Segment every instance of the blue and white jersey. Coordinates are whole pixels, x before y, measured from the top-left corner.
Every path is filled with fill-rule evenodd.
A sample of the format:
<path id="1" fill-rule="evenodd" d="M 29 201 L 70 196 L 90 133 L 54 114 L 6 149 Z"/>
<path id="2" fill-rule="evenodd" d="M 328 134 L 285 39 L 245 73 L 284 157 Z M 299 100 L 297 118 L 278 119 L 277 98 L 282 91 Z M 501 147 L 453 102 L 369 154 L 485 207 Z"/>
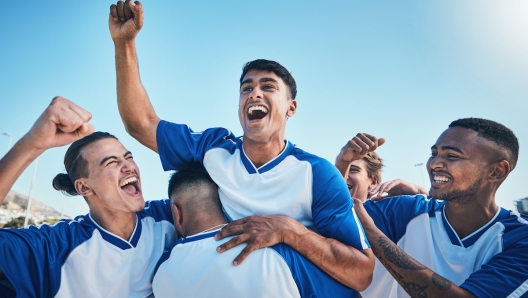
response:
<path id="1" fill-rule="evenodd" d="M 158 298 L 173 297 L 279 297 L 283 298 L 304 297 L 357 297 L 357 292 L 341 284 L 320 270 L 314 265 L 287 245 L 281 244 L 253 251 L 241 264 L 235 266 L 231 263 L 246 245 L 240 245 L 220 254 L 216 250 L 217 246 L 228 241 L 231 237 L 218 241 L 213 238 L 219 230 L 198 234 L 185 238 L 179 239 L 172 249 L 164 253 L 160 261 L 152 283 L 154 296 Z"/>
<path id="2" fill-rule="evenodd" d="M 231 220 L 259 214 L 276 215 L 285 215 L 293 218 L 325 237 L 332 238 L 361 250 L 369 248 L 369 245 L 357 216 L 353 210 L 347 186 L 343 178 L 334 166 L 326 160 L 306 152 L 287 142 L 285 148 L 277 157 L 257 169 L 244 153 L 242 137 L 237 138 L 225 128 L 213 128 L 195 133 L 188 126 L 161 121 L 157 128 L 157 145 L 163 167 L 166 171 L 177 170 L 189 162 L 201 162 L 211 177 L 219 187 L 219 196 L 225 212 Z"/>
<path id="3" fill-rule="evenodd" d="M 174 243 L 176 233 L 173 224 L 169 200 L 147 202 L 144 209 L 138 213 L 135 229 L 130 239 L 125 240 L 103 229 L 89 215 L 79 216 L 72 220 L 63 220 L 53 225 L 29 226 L 22 229 L 0 229 L 0 268 L 15 288 L 18 297 L 145 297 L 152 293 L 151 281 L 156 264 L 163 252 Z"/>
<path id="4" fill-rule="evenodd" d="M 369 201 L 363 204 L 378 228 L 409 255 L 419 262 L 455 284 L 467 290 L 477 297 L 528 297 L 528 222 L 525 217 L 515 212 L 500 208 L 495 216 L 485 225 L 467 237 L 460 239 L 447 219 L 444 210 L 445 202 L 418 195 L 416 196 L 403 196 L 386 199 L 378 202 Z M 373 281 L 368 289 L 362 293 L 362 297 L 409 297 L 380 262 L 376 259 Z"/>

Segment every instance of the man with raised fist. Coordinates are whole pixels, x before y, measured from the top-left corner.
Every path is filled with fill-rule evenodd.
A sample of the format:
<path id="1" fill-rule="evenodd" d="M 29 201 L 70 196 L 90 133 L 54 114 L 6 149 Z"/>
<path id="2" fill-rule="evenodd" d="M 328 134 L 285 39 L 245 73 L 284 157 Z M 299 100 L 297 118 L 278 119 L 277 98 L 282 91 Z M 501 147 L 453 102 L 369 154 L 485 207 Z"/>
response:
<path id="1" fill-rule="evenodd" d="M 118 107 L 127 131 L 141 143 L 159 154 L 164 170 L 176 170 L 191 162 L 201 162 L 219 187 L 220 199 L 227 217 L 234 221 L 216 235 L 216 239 L 239 234 L 217 248 L 219 253 L 245 242 L 246 246 L 234 261 L 234 265 L 239 265 L 252 250 L 281 243 L 289 245 L 336 280 L 358 291 L 364 290 L 370 282 L 374 259 L 368 244 L 363 236 L 361 225 L 354 213 L 345 182 L 333 165 L 326 160 L 306 152 L 284 139 L 287 120 L 295 115 L 297 107 L 297 89 L 295 81 L 288 70 L 277 62 L 261 59 L 249 62 L 244 66 L 239 83 L 239 118 L 243 131 L 243 137 L 236 137 L 226 128 L 212 128 L 196 133 L 187 126 L 164 121 L 157 116 L 140 79 L 136 53 L 135 38 L 143 25 L 143 8 L 140 2 L 127 1 L 110 6 L 109 29 L 115 46 Z M 277 233 L 269 233 L 268 227 L 275 225 L 288 226 Z M 378 146 L 378 139 L 370 139 L 372 151 Z"/>

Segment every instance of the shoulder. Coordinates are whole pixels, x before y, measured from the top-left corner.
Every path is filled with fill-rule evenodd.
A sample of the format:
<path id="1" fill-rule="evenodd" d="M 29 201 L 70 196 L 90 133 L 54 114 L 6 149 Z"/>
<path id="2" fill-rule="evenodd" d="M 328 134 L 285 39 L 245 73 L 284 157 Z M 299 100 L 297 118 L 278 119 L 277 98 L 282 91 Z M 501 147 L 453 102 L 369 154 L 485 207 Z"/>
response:
<path id="1" fill-rule="evenodd" d="M 151 217 L 156 221 L 160 221 L 164 220 L 172 222 L 172 217 L 170 203 L 169 199 L 161 199 L 163 200 L 158 200 L 146 201 L 144 209 L 138 212 L 138 217 L 142 219 L 146 217 Z"/>
<path id="2" fill-rule="evenodd" d="M 519 248 L 519 246 L 528 248 L 528 217 L 515 211 L 508 210 L 501 207 L 501 216 L 502 214 L 506 215 L 497 221 L 504 227 L 503 236 L 504 249 L 515 248 Z"/>
<path id="3" fill-rule="evenodd" d="M 289 155 L 294 157 L 298 160 L 310 163 L 312 169 L 313 175 L 323 175 L 331 177 L 332 176 L 337 176 L 342 177 L 338 171 L 333 164 L 328 161 L 327 159 L 323 158 L 311 153 L 309 153 L 298 147 L 295 145 Z"/>
<path id="4" fill-rule="evenodd" d="M 434 216 L 434 212 L 442 208 L 446 204 L 442 201 L 437 200 L 431 197 L 419 194 L 411 196 L 407 195 L 402 196 L 390 197 L 377 201 L 369 200 L 364 203 L 365 208 L 369 211 L 380 210 L 404 210 L 408 213 L 412 214 L 417 215 L 424 213 L 428 213 L 432 216 Z"/>

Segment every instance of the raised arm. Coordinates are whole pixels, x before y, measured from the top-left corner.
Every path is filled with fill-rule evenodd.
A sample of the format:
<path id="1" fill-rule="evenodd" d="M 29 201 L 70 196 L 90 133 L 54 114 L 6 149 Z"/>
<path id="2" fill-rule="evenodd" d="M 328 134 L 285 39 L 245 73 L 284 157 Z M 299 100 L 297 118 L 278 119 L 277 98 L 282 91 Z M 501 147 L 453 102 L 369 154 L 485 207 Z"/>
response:
<path id="1" fill-rule="evenodd" d="M 361 201 L 354 199 L 354 207 L 363 225 L 364 230 L 371 245 L 373 252 L 379 260 L 406 292 L 412 297 L 475 297 L 474 295 L 431 270 L 412 258 L 393 242 L 380 230 L 376 226 L 373 220 L 368 214 Z"/>
<path id="2" fill-rule="evenodd" d="M 358 133 L 355 137 L 348 141 L 346 145 L 342 147 L 340 152 L 336 159 L 335 165 L 341 174 L 346 180 L 349 172 L 351 163 L 355 160 L 361 159 L 368 153 L 376 149 L 385 143 L 385 138 L 377 138 L 371 135 L 364 133 Z"/>
<path id="3" fill-rule="evenodd" d="M 127 0 L 125 2 L 120 1 L 110 6 L 109 25 L 110 32 L 115 46 L 116 74 L 118 106 L 122 120 L 128 133 L 145 146 L 157 152 L 156 133 L 157 126 L 160 120 L 156 114 L 151 104 L 146 91 L 140 80 L 137 56 L 136 53 L 135 38 L 143 25 L 143 11 L 142 4 L 138 1 L 134 2 Z"/>
<path id="4" fill-rule="evenodd" d="M 28 133 L 22 137 L 0 161 L 0 206 L 14 183 L 25 169 L 42 153 L 49 148 L 63 146 L 71 143 L 94 132 L 94 127 L 87 122 L 92 118 L 90 113 L 72 102 L 61 97 L 55 97 L 49 106 L 37 120 Z M 0 268 L 0 281 L 7 278 Z"/>
<path id="5" fill-rule="evenodd" d="M 66 145 L 87 135 L 93 133 L 94 129 L 92 125 L 87 122 L 91 119 L 91 114 L 82 108 L 70 101 L 61 97 L 55 97 L 49 106 L 37 120 L 28 133 L 22 137 L 0 161 L 0 206 L 13 184 L 25 169 L 41 154 L 47 149 Z"/>

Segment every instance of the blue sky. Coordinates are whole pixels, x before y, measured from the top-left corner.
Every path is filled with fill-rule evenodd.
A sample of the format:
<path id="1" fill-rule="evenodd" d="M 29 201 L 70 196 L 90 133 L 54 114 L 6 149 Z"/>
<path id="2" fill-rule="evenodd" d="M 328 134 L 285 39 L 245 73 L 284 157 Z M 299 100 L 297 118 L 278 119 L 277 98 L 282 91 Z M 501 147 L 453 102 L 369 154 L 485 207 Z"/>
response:
<path id="1" fill-rule="evenodd" d="M 277 60 L 292 72 L 298 84 L 298 113 L 289 120 L 286 137 L 302 148 L 332 161 L 346 141 L 358 132 L 367 132 L 388 139 L 378 152 L 385 161 L 384 180 L 402 178 L 422 185 L 421 168 L 413 165 L 427 161 L 431 145 L 451 121 L 463 117 L 480 117 L 495 120 L 511 128 L 520 140 L 521 148 L 518 165 L 498 191 L 497 200 L 502 207 L 513 208 L 513 200 L 528 196 L 528 191 L 523 186 L 528 175 L 528 150 L 524 145 L 528 138 L 528 17 L 528 2 L 524 1 L 335 1 L 323 3 L 319 1 L 144 1 L 145 24 L 137 39 L 138 54 L 142 81 L 159 116 L 170 121 L 189 124 L 196 131 L 215 126 L 227 127 L 238 135 L 242 133 L 237 117 L 238 81 L 242 65 L 248 61 L 259 58 Z M 56 94 L 66 97 L 92 112 L 95 129 L 114 133 L 133 153 L 142 173 L 142 182 L 146 199 L 165 198 L 168 173 L 163 172 L 157 155 L 142 146 L 126 134 L 117 110 L 115 86 L 114 50 L 107 26 L 110 2 L 98 1 L 8 1 L 2 3 L 3 16 L 0 20 L 0 132 L 9 132 L 15 141 L 22 137 Z M 34 197 L 72 216 L 89 211 L 82 197 L 66 197 L 51 188 L 51 179 L 62 170 L 65 147 L 47 151 L 39 160 Z M 31 165 L 12 188 L 28 195 L 32 171 Z M 5 155 L 8 139 L 0 134 L 0 155 Z"/>

